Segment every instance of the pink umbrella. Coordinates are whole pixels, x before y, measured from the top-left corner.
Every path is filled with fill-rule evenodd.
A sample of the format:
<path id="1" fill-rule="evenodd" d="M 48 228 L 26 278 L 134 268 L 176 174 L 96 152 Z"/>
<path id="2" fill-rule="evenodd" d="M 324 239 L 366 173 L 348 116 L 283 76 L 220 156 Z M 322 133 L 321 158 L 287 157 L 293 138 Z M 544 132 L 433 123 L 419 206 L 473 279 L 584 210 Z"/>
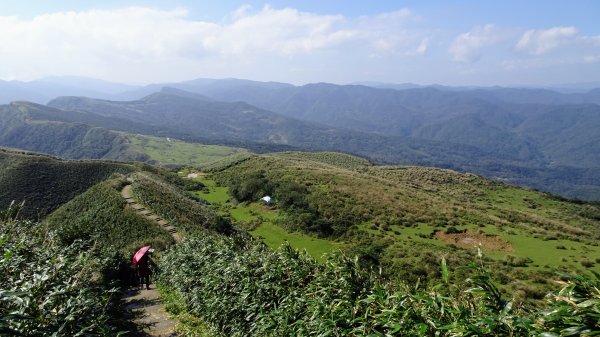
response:
<path id="1" fill-rule="evenodd" d="M 139 261 L 146 253 L 150 248 L 150 246 L 144 246 L 137 251 L 133 257 L 132 262 L 133 265 L 136 265 Z"/>

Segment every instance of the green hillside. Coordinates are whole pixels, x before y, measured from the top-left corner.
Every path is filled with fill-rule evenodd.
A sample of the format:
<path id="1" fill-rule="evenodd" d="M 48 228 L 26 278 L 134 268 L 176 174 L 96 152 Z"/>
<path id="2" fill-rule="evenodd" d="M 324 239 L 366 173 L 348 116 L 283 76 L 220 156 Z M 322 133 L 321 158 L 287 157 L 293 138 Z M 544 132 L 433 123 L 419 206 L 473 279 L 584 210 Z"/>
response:
<path id="1" fill-rule="evenodd" d="M 212 174 L 211 178 L 228 188 L 231 198 L 243 202 L 252 202 L 264 195 L 273 195 L 279 214 L 271 221 L 291 232 L 297 231 L 344 243 L 352 253 L 361 255 L 367 263 L 381 264 L 388 275 L 403 280 L 434 279 L 439 275 L 439 259 L 445 255 L 452 267 L 464 266 L 473 261 L 479 245 L 488 263 L 494 265 L 496 280 L 508 288 L 521 290 L 523 296 L 540 299 L 549 285 L 547 278 L 555 277 L 557 270 L 600 270 L 600 250 L 598 243 L 600 236 L 600 204 L 571 202 L 546 194 L 493 182 L 471 174 L 460 174 L 452 171 L 418 167 L 349 166 L 345 163 L 355 159 L 338 154 L 340 165 L 333 165 L 318 159 L 319 154 L 281 153 L 254 157 Z"/>
<path id="2" fill-rule="evenodd" d="M 6 172 L 13 172 L 5 182 L 24 181 L 39 185 L 39 195 L 73 195 L 51 205 L 56 208 L 41 224 L 16 220 L 17 208 L 0 211 L 0 253 L 9 272 L 0 274 L 0 332 L 30 336 L 49 335 L 63 328 L 64 335 L 113 335 L 129 329 L 116 286 L 124 285 L 131 254 L 144 243 L 156 246 L 157 280 L 180 329 L 191 335 L 231 336 L 346 335 L 441 335 L 527 336 L 571 331 L 581 335 L 599 329 L 594 317 L 599 283 L 585 270 L 597 270 L 599 205 L 564 201 L 542 193 L 511 187 L 475 176 L 445 170 L 411 167 L 377 167 L 357 157 L 334 153 L 283 153 L 260 155 L 239 154 L 210 164 L 213 173 L 190 180 L 147 164 L 130 165 L 99 161 L 81 162 L 3 151 Z M 180 229 L 184 239 L 176 246 L 167 231 L 128 209 L 120 193 L 129 176 L 135 199 Z M 32 171 L 47 179 L 27 180 L 13 174 L 19 162 L 19 172 Z M 273 196 L 276 204 L 271 208 L 255 201 L 266 193 Z M 556 275 L 557 270 L 577 271 L 581 276 Z M 6 185 L 9 196 L 20 191 L 15 183 Z M 553 280 L 565 282 L 560 294 Z M 483 258 L 473 249 L 480 241 Z M 91 175 L 97 182 L 84 184 Z M 292 247 L 308 250 L 306 255 Z"/>
<path id="3" fill-rule="evenodd" d="M 163 249 L 173 243 L 173 239 L 170 234 L 157 224 L 136 214 L 134 210 L 126 207 L 126 203 L 120 193 L 125 181 L 124 177 L 119 177 L 97 184 L 59 208 L 47 217 L 45 221 L 49 228 L 56 231 L 58 239 L 63 243 L 67 245 L 78 239 L 89 240 L 103 246 L 116 248 L 126 256 L 134 253 L 139 247 L 149 244 L 158 249 Z"/>
<path id="4" fill-rule="evenodd" d="M 21 212 L 22 216 L 32 219 L 40 219 L 71 199 L 84 192 L 92 186 L 106 179 L 115 173 L 128 173 L 134 170 L 133 166 L 119 163 L 100 161 L 68 161 L 41 155 L 14 152 L 0 149 L 0 207 L 7 207 L 13 200 L 19 203 L 25 201 L 25 206 Z"/>
<path id="5" fill-rule="evenodd" d="M 162 165 L 169 164 L 175 164 L 191 166 L 206 166 L 229 157 L 240 155 L 247 152 L 247 150 L 219 145 L 209 145 L 186 142 L 178 139 L 167 137 L 156 137 L 137 134 L 126 134 L 125 136 L 129 141 L 133 149 L 138 152 L 146 154 L 150 160 L 158 163 Z"/>

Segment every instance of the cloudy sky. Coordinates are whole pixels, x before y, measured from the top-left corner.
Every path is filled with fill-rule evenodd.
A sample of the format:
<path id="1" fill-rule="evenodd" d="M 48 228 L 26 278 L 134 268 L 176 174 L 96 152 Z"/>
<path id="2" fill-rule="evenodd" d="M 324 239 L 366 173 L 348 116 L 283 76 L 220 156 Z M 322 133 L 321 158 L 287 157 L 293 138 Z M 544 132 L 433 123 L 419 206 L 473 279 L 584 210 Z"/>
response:
<path id="1" fill-rule="evenodd" d="M 30 80 L 51 76 L 82 76 L 135 84 L 185 80 L 202 77 L 219 78 L 231 77 L 297 83 L 319 82 L 348 83 L 358 81 L 461 85 L 547 85 L 600 81 L 600 1 L 512 1 L 395 1 L 391 0 L 257 1 L 120 0 L 88 1 L 55 0 L 51 1 L 3 0 L 0 4 L 0 80 Z"/>

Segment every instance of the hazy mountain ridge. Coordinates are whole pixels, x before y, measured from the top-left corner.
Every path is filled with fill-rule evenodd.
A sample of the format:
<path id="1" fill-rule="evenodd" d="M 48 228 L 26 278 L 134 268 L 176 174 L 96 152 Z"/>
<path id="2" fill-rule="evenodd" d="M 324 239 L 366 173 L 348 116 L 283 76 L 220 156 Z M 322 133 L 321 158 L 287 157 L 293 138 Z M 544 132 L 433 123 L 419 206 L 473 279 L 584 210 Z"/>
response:
<path id="1" fill-rule="evenodd" d="M 221 102 L 163 93 L 155 93 L 137 101 L 122 102 L 73 97 L 61 97 L 50 102 L 49 106 L 63 109 L 80 111 L 124 119 L 155 126 L 162 125 L 174 136 L 197 140 L 196 135 L 215 140 L 244 141 L 289 145 L 311 150 L 338 150 L 367 156 L 383 163 L 445 163 L 449 165 L 458 158 L 463 163 L 476 156 L 490 160 L 500 157 L 506 160 L 517 161 L 522 159 L 509 153 L 499 154 L 493 150 L 432 140 L 417 140 L 404 137 L 391 137 L 332 127 L 290 118 L 276 113 L 260 109 L 243 102 Z M 453 160 L 447 159 L 453 156 Z"/>

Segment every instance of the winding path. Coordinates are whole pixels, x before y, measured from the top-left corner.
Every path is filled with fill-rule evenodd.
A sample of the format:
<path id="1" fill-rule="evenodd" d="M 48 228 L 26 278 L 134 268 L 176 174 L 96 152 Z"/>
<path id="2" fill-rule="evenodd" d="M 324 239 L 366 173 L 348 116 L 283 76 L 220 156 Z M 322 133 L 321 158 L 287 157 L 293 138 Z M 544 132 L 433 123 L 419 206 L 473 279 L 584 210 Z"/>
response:
<path id="1" fill-rule="evenodd" d="M 160 300 L 160 295 L 156 288 L 151 284 L 151 290 L 139 290 L 142 288 L 133 288 L 126 291 L 123 298 L 126 303 L 127 310 L 132 314 L 134 322 L 138 330 L 133 336 L 164 337 L 173 337 L 177 336 L 175 329 L 176 321 L 170 318 L 165 310 L 164 305 Z M 131 195 L 131 185 L 129 184 L 122 189 L 121 194 L 131 208 L 135 210 L 138 214 L 158 224 L 163 227 L 172 235 L 176 242 L 180 241 L 181 237 L 176 228 L 165 221 L 148 210 L 142 205 L 136 202 Z"/>

